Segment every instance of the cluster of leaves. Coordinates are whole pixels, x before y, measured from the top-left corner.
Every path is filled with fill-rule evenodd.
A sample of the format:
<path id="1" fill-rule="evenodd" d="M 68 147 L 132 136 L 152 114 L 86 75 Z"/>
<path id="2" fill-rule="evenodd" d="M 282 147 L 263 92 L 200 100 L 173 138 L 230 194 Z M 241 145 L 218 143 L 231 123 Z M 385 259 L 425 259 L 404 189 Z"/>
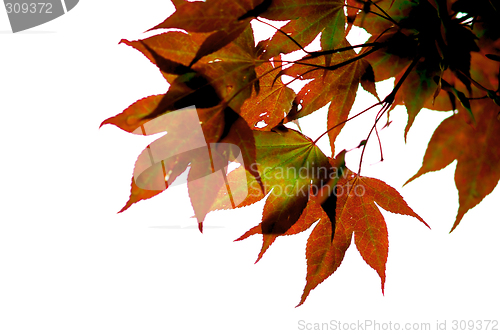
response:
<path id="1" fill-rule="evenodd" d="M 152 29 L 168 29 L 159 34 L 137 41 L 121 40 L 145 55 L 159 70 L 170 85 L 165 94 L 146 97 L 134 103 L 123 112 L 102 122 L 138 135 L 149 135 L 166 131 L 166 135 L 149 145 L 138 158 L 135 166 L 130 199 L 120 212 L 141 200 L 153 197 L 165 190 L 189 167 L 187 180 L 190 199 L 201 231 L 203 220 L 210 211 L 242 207 L 265 199 L 262 221 L 237 240 L 260 233 L 264 240 L 257 262 L 277 237 L 303 232 L 317 222 L 307 242 L 307 283 L 299 305 L 303 303 L 310 292 L 338 268 L 352 239 L 364 259 L 380 276 L 383 290 L 388 249 L 387 227 L 377 205 L 391 212 L 412 216 L 427 225 L 406 203 L 396 190 L 379 180 L 360 175 L 361 163 L 357 173 L 348 169 L 343 161 L 347 150 L 336 150 L 335 141 L 349 116 L 359 85 L 377 97 L 378 103 L 352 117 L 356 117 L 373 108 L 380 108 L 373 126 L 358 148 L 364 151 L 368 140 L 378 138 L 379 120 L 397 105 L 405 105 L 408 113 L 405 138 L 421 108 L 455 112 L 437 128 L 429 143 L 421 169 L 408 182 L 427 172 L 439 170 L 458 159 L 455 180 L 459 193 L 459 211 L 452 229 L 456 228 L 464 215 L 494 189 L 500 178 L 500 91 L 499 82 L 500 48 L 500 7 L 491 0 L 285 0 L 211 0 L 190 2 L 175 0 L 176 12 Z M 327 126 L 332 152 L 339 152 L 335 158 L 326 156 L 308 136 L 286 125 L 323 107 L 329 104 Z M 255 43 L 251 20 L 258 20 L 272 26 L 272 21 L 287 21 L 270 39 Z M 365 44 L 351 46 L 345 37 L 353 25 L 364 28 L 371 36 Z M 381 101 L 377 94 L 374 83 L 393 77 L 395 81 L 394 90 Z M 308 81 L 297 94 L 281 80 L 282 75 Z M 280 55 L 302 50 L 307 54 L 298 61 L 283 61 Z M 321 51 L 308 52 L 303 49 L 320 34 Z M 237 160 L 242 166 L 228 173 L 228 164 Z"/>

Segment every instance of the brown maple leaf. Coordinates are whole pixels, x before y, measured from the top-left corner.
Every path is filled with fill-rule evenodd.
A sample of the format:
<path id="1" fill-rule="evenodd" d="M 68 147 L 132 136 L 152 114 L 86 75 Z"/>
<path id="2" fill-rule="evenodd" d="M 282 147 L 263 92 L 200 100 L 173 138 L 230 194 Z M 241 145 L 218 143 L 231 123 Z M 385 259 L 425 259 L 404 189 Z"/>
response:
<path id="1" fill-rule="evenodd" d="M 461 107 L 461 112 L 444 120 L 435 131 L 430 141 L 424 157 L 422 166 L 418 172 L 408 180 L 405 184 L 428 172 L 440 170 L 456 160 L 455 183 L 459 193 L 459 207 L 456 219 L 450 232 L 456 228 L 467 211 L 479 204 L 483 198 L 493 191 L 500 178 L 500 121 L 496 118 L 500 108 L 491 99 L 471 100 L 471 106 L 478 121 L 475 127 L 465 122 L 462 115 L 466 111 Z"/>
<path id="2" fill-rule="evenodd" d="M 335 272 L 340 265 L 353 237 L 356 246 L 366 263 L 374 269 L 380 277 L 383 292 L 385 281 L 385 269 L 388 253 L 388 235 L 385 221 L 377 205 L 390 212 L 412 216 L 419 220 L 429 227 L 422 218 L 411 209 L 397 191 L 380 180 L 367 177 L 360 177 L 346 168 L 345 173 L 339 175 L 334 192 L 330 191 L 328 196 L 315 196 L 311 194 L 307 203 L 299 218 L 286 232 L 270 234 L 262 230 L 263 222 L 252 228 L 236 240 L 240 241 L 256 234 L 262 234 L 263 244 L 256 261 L 257 263 L 278 237 L 297 234 L 306 231 L 317 221 L 316 225 L 308 239 L 306 248 L 307 268 L 306 284 L 299 306 L 304 303 L 311 290 Z M 334 224 L 329 220 L 332 216 L 325 212 L 332 209 L 335 211 Z M 338 166 L 340 162 L 336 159 L 331 161 L 332 166 Z M 327 201 L 332 197 L 336 197 L 336 201 Z M 324 206 L 326 202 L 332 207 Z M 335 233 L 332 240 L 333 228 Z"/>
<path id="3" fill-rule="evenodd" d="M 308 270 L 306 279 L 307 283 L 298 306 L 304 302 L 311 290 L 336 271 L 343 259 L 345 253 L 351 242 L 351 238 L 354 237 L 354 242 L 365 262 L 377 272 L 381 279 L 382 292 L 384 290 L 385 280 L 385 269 L 388 253 L 388 235 L 385 220 L 375 203 L 386 211 L 415 217 L 428 227 L 424 220 L 411 209 L 397 191 L 382 181 L 372 178 L 359 176 L 347 170 L 344 177 L 339 180 L 334 196 L 337 196 L 336 207 L 336 219 L 335 236 L 331 241 L 332 225 L 327 216 L 323 216 L 312 232 L 307 243 L 306 253 Z"/>
<path id="4" fill-rule="evenodd" d="M 206 33 L 212 32 L 201 44 L 194 58 L 189 64 L 192 65 L 205 56 L 221 49 L 233 41 L 248 28 L 250 21 L 249 19 L 259 15 L 267 9 L 272 1 L 268 0 L 241 0 L 237 1 L 229 0 L 210 0 L 206 1 L 177 1 L 174 3 L 176 10 L 170 17 L 150 30 L 174 28 L 183 29 L 189 32 Z"/>

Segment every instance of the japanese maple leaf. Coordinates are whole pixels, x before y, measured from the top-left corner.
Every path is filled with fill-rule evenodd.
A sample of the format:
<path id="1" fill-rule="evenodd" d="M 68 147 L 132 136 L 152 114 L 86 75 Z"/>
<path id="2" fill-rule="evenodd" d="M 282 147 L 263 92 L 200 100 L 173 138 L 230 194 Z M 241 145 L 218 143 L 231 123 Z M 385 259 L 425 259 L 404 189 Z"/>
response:
<path id="1" fill-rule="evenodd" d="M 435 76 L 439 74 L 439 68 L 433 68 L 433 65 L 422 62 L 417 65 L 402 84 L 400 89 L 396 95 L 393 107 L 399 104 L 405 104 L 408 115 L 408 119 L 404 134 L 405 141 L 406 140 L 408 132 L 413 124 L 416 117 L 428 100 L 432 98 L 438 87 L 438 85 L 434 79 Z M 396 78 L 396 82 L 401 79 L 404 73 L 400 73 Z"/>
<path id="2" fill-rule="evenodd" d="M 198 72 L 206 77 L 210 78 L 209 82 L 215 89 L 218 95 L 234 110 L 239 113 L 241 106 L 252 94 L 252 87 L 257 79 L 255 67 L 261 64 L 260 51 L 256 48 L 254 38 L 252 27 L 248 26 L 244 32 L 235 40 L 218 51 L 211 54 L 205 57 L 200 64 L 196 64 L 192 67 Z"/>
<path id="3" fill-rule="evenodd" d="M 430 141 L 424 157 L 422 166 L 418 172 L 405 183 L 407 183 L 428 172 L 440 170 L 456 160 L 455 182 L 459 195 L 459 207 L 456 219 L 450 232 L 454 230 L 467 212 L 481 202 L 483 198 L 493 191 L 500 178 L 500 122 L 497 118 L 500 107 L 489 99 L 471 100 L 471 106 L 478 124 L 474 127 L 465 121 L 462 115 L 466 112 L 459 106 L 460 112 L 444 120 L 436 129 Z"/>
<path id="4" fill-rule="evenodd" d="M 400 90 L 396 96 L 394 104 L 405 104 L 408 114 L 408 121 L 405 131 L 405 138 L 418 113 L 422 108 L 426 108 L 434 110 L 445 111 L 460 109 L 467 113 L 471 121 L 475 121 L 474 110 L 465 94 L 467 87 L 456 76 L 450 69 L 441 72 L 437 69 L 430 66 L 424 62 L 417 65 L 414 71 L 411 72 L 401 86 Z M 498 63 L 483 56 L 483 54 L 476 52 L 471 52 L 470 57 L 470 72 L 475 81 L 481 82 L 484 87 L 492 91 L 498 87 Z M 479 97 L 484 95 L 484 91 L 474 86 L 472 90 L 473 95 Z M 400 79 L 402 74 L 396 76 L 396 81 Z"/>
<path id="5" fill-rule="evenodd" d="M 307 283 L 299 305 L 303 303 L 311 291 L 326 278 L 333 274 L 342 262 L 345 252 L 351 243 L 351 238 L 354 237 L 354 242 L 365 262 L 377 272 L 381 279 L 382 291 L 384 290 L 385 280 L 385 271 L 388 252 L 388 236 L 386 223 L 377 205 L 390 212 L 412 216 L 418 219 L 428 227 L 424 220 L 411 209 L 397 191 L 382 181 L 372 178 L 359 176 L 347 170 L 344 178 L 340 179 L 334 195 L 337 196 L 336 207 L 336 220 L 335 235 L 333 241 L 330 239 L 332 230 L 328 217 L 323 216 L 309 237 L 306 250 L 307 264 Z"/>
<path id="6" fill-rule="evenodd" d="M 280 29 L 282 32 L 277 31 L 272 38 L 266 51 L 267 58 L 271 58 L 282 53 L 286 54 L 300 49 L 300 46 L 304 47 L 310 44 L 321 32 L 321 45 L 323 50 L 332 50 L 343 41 L 345 34 L 345 27 L 346 19 L 344 13 L 344 0 L 274 0 L 267 10 L 260 16 L 273 20 L 292 20 Z"/>
<path id="7" fill-rule="evenodd" d="M 258 0 L 241 0 L 237 1 L 231 0 L 185 1 L 181 0 L 173 2 L 177 10 L 163 22 L 151 29 L 170 28 L 177 28 L 192 32 L 210 32 L 221 29 L 241 18 L 246 19 L 244 15 L 253 10 L 257 7 L 260 10 L 251 12 L 254 16 L 258 16 L 260 11 L 265 11 L 266 7 L 259 6 L 264 2 L 268 6 L 270 1 Z M 252 16 L 248 16 L 250 19 Z"/>
<path id="8" fill-rule="evenodd" d="M 377 205 L 390 212 L 412 216 L 416 218 L 428 226 L 423 219 L 412 210 L 397 191 L 380 180 L 367 177 L 361 177 L 346 169 L 344 174 L 338 180 L 336 189 L 330 192 L 329 197 L 320 199 L 316 196 L 310 196 L 306 206 L 301 215 L 294 225 L 283 234 L 267 234 L 262 231 L 262 223 L 254 227 L 236 240 L 242 240 L 252 235 L 263 234 L 263 244 L 257 259 L 258 262 L 277 237 L 300 233 L 308 229 L 317 221 L 317 224 L 308 238 L 306 250 L 307 268 L 306 285 L 298 307 L 305 301 L 310 291 L 334 273 L 341 263 L 353 237 L 356 247 L 367 264 L 373 268 L 380 275 L 383 292 L 385 281 L 385 271 L 388 253 L 388 235 L 385 221 Z M 331 223 L 330 216 L 324 210 L 335 210 L 335 224 Z M 336 201 L 329 201 L 331 208 L 322 205 L 331 197 L 335 197 Z M 338 165 L 338 161 L 331 160 L 332 166 Z M 333 227 L 335 232 L 332 240 Z"/>
<path id="9" fill-rule="evenodd" d="M 283 234 L 298 220 L 308 201 L 310 187 L 317 188 L 321 186 L 331 172 L 331 168 L 328 159 L 312 140 L 296 131 L 280 126 L 270 131 L 253 131 L 257 150 L 256 167 L 265 187 L 266 193 L 271 192 L 266 201 L 264 208 L 261 227 L 264 234 Z"/>

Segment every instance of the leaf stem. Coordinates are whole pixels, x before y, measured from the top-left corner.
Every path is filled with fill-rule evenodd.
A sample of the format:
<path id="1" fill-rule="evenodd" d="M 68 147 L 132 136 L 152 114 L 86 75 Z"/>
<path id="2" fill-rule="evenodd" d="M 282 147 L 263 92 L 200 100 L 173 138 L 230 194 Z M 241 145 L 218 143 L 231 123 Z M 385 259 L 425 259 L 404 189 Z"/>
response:
<path id="1" fill-rule="evenodd" d="M 361 115 L 373 108 L 383 103 L 383 101 L 379 102 L 377 102 L 377 103 L 364 110 L 357 114 L 341 122 L 330 128 L 322 134 L 315 140 L 314 140 L 313 144 L 315 144 L 325 135 L 329 132 L 336 128 Z"/>
<path id="2" fill-rule="evenodd" d="M 380 152 L 381 156 L 381 161 L 385 160 L 384 159 L 383 155 L 383 151 L 381 141 L 377 127 L 375 127 L 375 130 L 379 145 Z"/>
<path id="3" fill-rule="evenodd" d="M 357 174 L 360 175 L 363 158 L 368 142 L 374 129 L 376 129 L 376 126 L 378 122 L 386 111 L 388 110 L 391 105 L 392 104 L 385 104 L 383 107 L 377 114 L 375 122 L 370 131 L 366 139 L 365 145 L 363 147 L 359 165 L 358 172 Z M 378 136 L 378 131 L 377 134 Z"/>
<path id="4" fill-rule="evenodd" d="M 490 90 L 486 88 L 473 79 L 471 77 L 469 74 L 465 73 L 460 69 L 457 70 L 468 79 L 478 88 L 487 92 L 490 92 Z"/>
<path id="5" fill-rule="evenodd" d="M 397 92 L 420 59 L 419 55 L 414 58 L 412 62 L 405 71 L 403 75 L 397 83 L 389 95 L 388 94 L 381 103 L 385 104 L 382 108 L 377 115 L 375 122 L 370 131 L 366 139 L 366 143 L 363 147 L 358 170 L 358 175 L 361 175 L 361 171 L 362 163 L 365 151 L 369 140 L 374 129 L 376 128 L 377 124 L 381 118 L 389 108 L 394 101 Z"/>

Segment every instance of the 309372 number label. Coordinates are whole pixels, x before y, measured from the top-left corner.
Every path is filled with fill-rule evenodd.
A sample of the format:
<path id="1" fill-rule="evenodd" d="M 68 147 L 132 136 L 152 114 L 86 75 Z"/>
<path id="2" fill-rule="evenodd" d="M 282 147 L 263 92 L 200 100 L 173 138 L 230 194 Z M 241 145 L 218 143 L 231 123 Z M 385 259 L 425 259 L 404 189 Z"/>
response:
<path id="1" fill-rule="evenodd" d="M 469 321 L 463 320 L 459 321 L 457 320 L 453 320 L 452 323 L 452 330 L 484 330 L 499 331 L 499 326 L 498 328 L 499 322 L 496 320 L 467 320 Z"/>
<path id="2" fill-rule="evenodd" d="M 32 14 L 38 13 L 39 14 L 52 14 L 52 3 L 37 3 L 31 2 L 33 3 L 5 3 L 7 14 L 13 13 L 18 14 L 20 13 L 25 14 L 31 13 Z"/>

